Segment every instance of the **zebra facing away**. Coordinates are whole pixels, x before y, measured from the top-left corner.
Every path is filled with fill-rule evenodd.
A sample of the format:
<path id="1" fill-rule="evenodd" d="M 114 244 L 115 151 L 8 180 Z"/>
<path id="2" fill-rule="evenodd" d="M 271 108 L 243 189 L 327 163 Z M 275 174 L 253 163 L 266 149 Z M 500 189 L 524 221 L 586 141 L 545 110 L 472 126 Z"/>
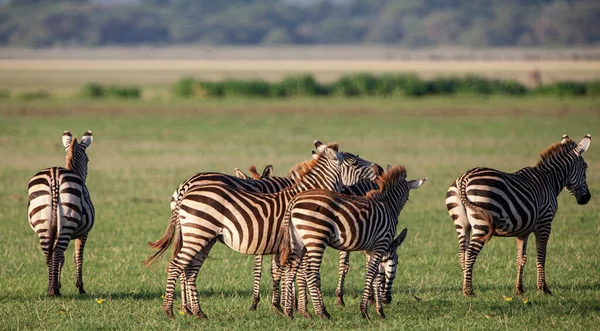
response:
<path id="1" fill-rule="evenodd" d="M 184 294 L 189 307 L 186 309 L 199 318 L 206 318 L 199 305 L 195 283 L 198 272 L 215 242 L 219 241 L 238 252 L 255 255 L 268 255 L 277 253 L 281 238 L 279 237 L 281 222 L 288 202 L 300 192 L 314 188 L 324 188 L 332 190 L 340 190 L 344 176 L 354 172 L 362 174 L 356 181 L 377 177 L 380 167 L 371 164 L 367 167 L 363 165 L 359 168 L 356 164 L 350 164 L 351 170 L 345 169 L 344 155 L 318 141 L 314 143 L 320 153 L 317 158 L 300 164 L 295 169 L 297 179 L 295 185 L 273 194 L 261 194 L 238 189 L 223 185 L 209 185 L 192 187 L 183 196 L 173 213 L 169 228 L 163 237 L 150 245 L 158 250 L 155 254 L 146 260 L 145 264 L 149 265 L 162 255 L 172 242 L 175 240 L 173 258 L 168 267 L 168 277 L 163 309 L 171 319 L 175 280 L 183 273 L 186 283 Z M 175 231 L 174 223 L 180 224 L 180 231 Z"/>
<path id="2" fill-rule="evenodd" d="M 381 294 L 380 277 L 375 277 L 378 272 L 382 259 L 394 258 L 395 250 L 403 241 L 406 235 L 405 231 L 395 239 L 398 217 L 409 196 L 409 190 L 419 188 L 427 179 L 407 181 L 405 167 L 399 166 L 392 168 L 377 179 L 379 189 L 370 192 L 365 196 L 351 196 L 320 189 L 304 192 L 298 195 L 291 201 L 284 217 L 284 231 L 280 250 L 281 264 L 286 264 L 286 269 L 283 292 L 285 297 L 284 302 L 285 312 L 288 317 L 293 318 L 292 295 L 292 284 L 301 262 L 307 276 L 308 285 L 315 312 L 321 319 L 330 317 L 324 305 L 320 287 L 320 278 L 319 271 L 324 251 L 327 246 L 346 251 L 365 251 L 369 257 L 360 309 L 363 317 L 367 318 L 367 301 L 373 288 L 378 316 L 384 317 Z"/>
<path id="3" fill-rule="evenodd" d="M 448 189 L 446 197 L 446 205 L 450 216 L 454 221 L 459 243 L 459 254 L 463 277 L 463 295 L 473 296 L 472 283 L 472 271 L 477 256 L 487 241 L 493 236 L 517 237 L 517 274 L 515 287 L 518 295 L 524 294 L 522 279 L 524 267 L 527 259 L 526 251 L 529 234 L 534 233 L 536 240 L 537 266 L 537 288 L 547 294 L 551 294 L 545 280 L 545 267 L 546 249 L 551 230 L 552 221 L 557 211 L 557 197 L 564 188 L 575 196 L 578 204 L 585 205 L 591 197 L 586 180 L 587 165 L 581 154 L 588 150 L 592 137 L 588 134 L 578 144 L 566 135 L 560 141 L 541 152 L 539 161 L 535 166 L 524 168 L 514 173 L 507 173 L 487 168 L 475 168 L 468 171 L 457 179 Z"/>
<path id="4" fill-rule="evenodd" d="M 66 168 L 58 167 L 53 167 L 42 170 L 33 176 L 28 185 L 29 198 L 28 203 L 28 217 L 30 226 L 38 235 L 43 253 L 45 254 L 48 271 L 48 296 L 60 296 L 60 275 L 64 260 L 64 253 L 71 239 L 75 239 L 76 286 L 80 294 L 85 294 L 82 277 L 83 252 L 87 236 L 94 223 L 94 208 L 86 185 L 88 158 L 86 150 L 91 144 L 93 137 L 91 131 L 87 131 L 79 144 L 69 131 L 64 131 L 62 141 L 67 153 L 66 158 Z"/>

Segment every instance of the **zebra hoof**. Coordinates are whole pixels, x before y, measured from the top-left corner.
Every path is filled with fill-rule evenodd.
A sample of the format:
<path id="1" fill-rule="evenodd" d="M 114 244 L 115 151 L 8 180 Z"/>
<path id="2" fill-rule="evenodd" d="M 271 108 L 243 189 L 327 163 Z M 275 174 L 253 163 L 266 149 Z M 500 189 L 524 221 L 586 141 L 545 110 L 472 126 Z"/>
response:
<path id="1" fill-rule="evenodd" d="M 310 319 L 312 318 L 312 315 L 307 311 L 300 311 L 297 313 L 305 318 Z"/>
<path id="2" fill-rule="evenodd" d="M 195 317 L 199 319 L 205 321 L 203 320 L 207 320 L 207 316 L 201 311 L 196 314 L 194 314 Z"/>
<path id="3" fill-rule="evenodd" d="M 366 310 L 362 311 L 361 309 L 361 314 L 362 318 L 369 320 L 370 319 L 368 315 Z"/>
<path id="4" fill-rule="evenodd" d="M 250 311 L 255 311 L 257 307 L 257 305 L 253 303 L 249 308 Z"/>
<path id="5" fill-rule="evenodd" d="M 331 317 L 329 313 L 325 310 L 323 310 L 319 315 L 318 313 L 319 318 L 324 319 L 331 319 Z"/>
<path id="6" fill-rule="evenodd" d="M 342 297 L 337 297 L 336 304 L 339 309 L 341 309 L 345 307 L 345 303 Z"/>
<path id="7" fill-rule="evenodd" d="M 545 286 L 541 289 L 540 290 L 546 295 L 552 295 L 552 293 L 547 286 Z"/>
<path id="8" fill-rule="evenodd" d="M 276 314 L 283 314 L 283 310 L 279 304 L 272 304 L 273 310 L 274 310 Z"/>
<path id="9" fill-rule="evenodd" d="M 79 294 L 86 294 L 86 292 L 83 288 L 82 286 L 80 289 L 79 287 Z"/>
<path id="10" fill-rule="evenodd" d="M 293 314 L 293 310 L 286 310 L 285 315 L 289 320 L 293 320 L 294 319 Z"/>

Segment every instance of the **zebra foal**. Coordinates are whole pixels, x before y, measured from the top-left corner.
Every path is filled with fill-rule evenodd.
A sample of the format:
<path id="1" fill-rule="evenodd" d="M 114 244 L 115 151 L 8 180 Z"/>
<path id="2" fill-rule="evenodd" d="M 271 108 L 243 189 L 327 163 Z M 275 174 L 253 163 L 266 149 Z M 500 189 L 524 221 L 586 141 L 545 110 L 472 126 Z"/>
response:
<path id="1" fill-rule="evenodd" d="M 324 305 L 320 287 L 320 276 L 319 271 L 324 251 L 327 246 L 346 251 L 365 251 L 369 258 L 360 309 L 363 317 L 367 318 L 367 304 L 372 288 L 374 289 L 376 308 L 379 317 L 384 317 L 381 293 L 380 278 L 375 276 L 383 259 L 393 258 L 396 248 L 400 246 L 406 235 L 405 230 L 395 239 L 398 217 L 409 196 L 409 190 L 419 188 L 426 179 L 406 181 L 406 171 L 404 167 L 398 166 L 390 169 L 376 180 L 380 189 L 369 192 L 366 196 L 351 196 L 320 189 L 304 192 L 296 196 L 289 204 L 284 219 L 285 230 L 280 248 L 281 263 L 286 265 L 284 285 L 285 304 L 285 312 L 288 317 L 293 318 L 292 295 L 293 282 L 301 262 L 306 275 L 311 297 L 316 314 L 323 319 L 330 317 Z"/>
<path id="2" fill-rule="evenodd" d="M 458 238 L 460 263 L 463 271 L 463 295 L 473 297 L 472 274 L 475 261 L 484 244 L 493 236 L 517 237 L 517 275 L 515 287 L 518 295 L 524 294 L 522 279 L 523 271 L 527 258 L 526 250 L 529 234 L 535 234 L 537 259 L 537 288 L 547 294 L 551 294 L 545 280 L 545 263 L 547 243 L 550 235 L 552 222 L 557 211 L 557 197 L 564 188 L 575 196 L 578 204 L 585 205 L 591 197 L 586 180 L 587 165 L 582 156 L 592 142 L 589 133 L 578 143 L 564 135 L 559 143 L 552 145 L 540 153 L 540 160 L 535 166 L 524 168 L 514 173 L 508 173 L 488 168 L 475 168 L 468 171 L 452 183 L 447 192 L 446 199 L 446 206 L 450 216 L 453 220 Z"/>
<path id="3" fill-rule="evenodd" d="M 71 239 L 75 239 L 76 286 L 80 294 L 85 294 L 82 277 L 82 267 L 84 246 L 89 232 L 93 226 L 95 214 L 93 205 L 86 185 L 88 157 L 86 151 L 93 139 L 91 130 L 85 133 L 79 144 L 69 131 L 64 131 L 62 141 L 67 153 L 66 158 L 66 168 L 58 167 L 50 167 L 35 174 L 29 182 L 28 187 L 29 198 L 28 203 L 28 217 L 30 226 L 38 235 L 43 253 L 45 254 L 48 271 L 48 296 L 60 296 L 60 275 L 64 260 L 64 253 Z"/>

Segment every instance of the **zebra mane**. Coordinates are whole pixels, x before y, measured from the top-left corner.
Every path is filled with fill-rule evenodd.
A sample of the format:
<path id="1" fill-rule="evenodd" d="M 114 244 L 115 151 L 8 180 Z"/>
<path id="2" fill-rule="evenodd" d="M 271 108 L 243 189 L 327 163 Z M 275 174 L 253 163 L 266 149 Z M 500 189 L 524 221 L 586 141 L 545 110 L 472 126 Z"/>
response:
<path id="1" fill-rule="evenodd" d="M 77 143 L 77 137 L 73 137 L 75 138 L 71 141 L 71 143 L 67 152 L 66 159 L 66 168 L 70 170 L 72 170 L 72 162 L 74 154 L 74 147 Z"/>
<path id="2" fill-rule="evenodd" d="M 394 185 L 398 182 L 401 177 L 406 175 L 406 169 L 403 165 L 399 165 L 390 169 L 382 175 L 377 177 L 375 181 L 378 185 L 380 189 L 375 189 L 370 191 L 365 195 L 367 198 L 371 198 L 375 195 L 381 194 L 389 190 L 390 186 Z"/>
<path id="3" fill-rule="evenodd" d="M 575 141 L 567 137 L 562 140 L 564 141 L 552 145 L 547 148 L 540 153 L 540 160 L 537 165 L 542 165 L 553 159 L 560 156 L 565 155 L 574 150 L 577 145 Z"/>
<path id="4" fill-rule="evenodd" d="M 290 170 L 290 174 L 294 174 L 294 181 L 296 184 L 301 182 L 308 173 L 310 173 L 313 168 L 317 165 L 318 161 L 317 160 L 319 159 L 311 159 L 300 163 L 296 165 Z M 321 157 L 323 156 L 319 156 L 319 158 Z"/>

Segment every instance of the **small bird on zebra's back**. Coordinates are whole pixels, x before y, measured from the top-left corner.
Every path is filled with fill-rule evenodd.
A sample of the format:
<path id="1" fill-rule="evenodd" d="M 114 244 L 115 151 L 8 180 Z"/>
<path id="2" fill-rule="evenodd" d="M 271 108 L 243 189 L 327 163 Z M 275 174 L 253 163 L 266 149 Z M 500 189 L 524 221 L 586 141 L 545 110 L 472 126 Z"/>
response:
<path id="1" fill-rule="evenodd" d="M 80 294 L 85 294 L 82 277 L 83 253 L 88 234 L 94 224 L 95 212 L 86 184 L 88 164 L 89 160 L 86 151 L 93 139 L 92 132 L 87 130 L 79 144 L 69 131 L 64 131 L 62 141 L 66 151 L 66 168 L 58 167 L 47 168 L 35 174 L 29 182 L 28 218 L 30 226 L 38 235 L 43 253 L 45 254 L 48 271 L 48 296 L 60 296 L 60 274 L 64 261 L 64 253 L 71 239 L 75 239 L 76 286 Z"/>
<path id="2" fill-rule="evenodd" d="M 475 168 L 466 172 L 451 184 L 446 194 L 446 206 L 455 227 L 458 238 L 460 263 L 463 271 L 463 295 L 473 296 L 472 283 L 472 272 L 476 258 L 486 242 L 493 236 L 517 237 L 517 273 L 515 289 L 518 295 L 524 294 L 522 278 L 527 256 L 526 251 L 528 239 L 531 233 L 535 234 L 537 259 L 537 288 L 547 294 L 551 294 L 546 282 L 545 269 L 546 249 L 551 230 L 551 225 L 557 211 L 557 196 L 565 189 L 575 197 L 579 205 L 586 205 L 591 197 L 586 180 L 587 164 L 581 155 L 590 147 L 591 137 L 588 133 L 579 143 L 564 135 L 559 142 L 550 146 L 541 152 L 539 161 L 535 166 L 523 168 L 514 173 L 508 173 L 488 168 Z"/>

